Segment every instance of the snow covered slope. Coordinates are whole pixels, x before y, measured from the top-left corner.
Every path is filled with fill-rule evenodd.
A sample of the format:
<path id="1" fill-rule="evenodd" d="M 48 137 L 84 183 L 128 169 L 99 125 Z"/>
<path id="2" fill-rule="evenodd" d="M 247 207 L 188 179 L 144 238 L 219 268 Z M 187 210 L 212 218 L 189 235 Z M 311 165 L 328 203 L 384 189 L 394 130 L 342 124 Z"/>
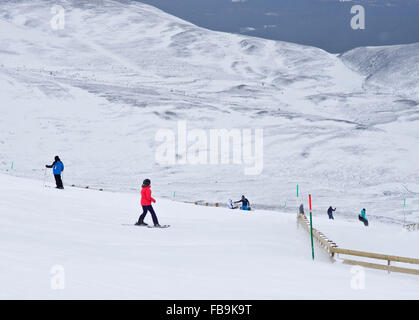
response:
<path id="1" fill-rule="evenodd" d="M 386 89 L 395 93 L 404 93 L 419 98 L 419 43 L 414 44 L 394 46 L 378 47 L 363 47 L 354 49 L 342 55 L 343 61 L 351 67 L 366 76 L 366 84 L 370 87 L 381 87 Z M 419 103 L 412 100 L 411 104 L 414 106 Z"/>
<path id="2" fill-rule="evenodd" d="M 418 299 L 419 277 L 365 269 L 365 289 L 357 290 L 351 288 L 355 274 L 350 272 L 352 267 L 338 263 L 332 264 L 322 252 L 316 248 L 316 261 L 312 261 L 308 233 L 301 227 L 297 227 L 295 214 L 261 211 L 245 213 L 241 211 L 190 205 L 157 198 L 155 208 L 161 223 L 172 224 L 169 229 L 151 229 L 129 225 L 137 220 L 139 211 L 139 197 L 137 193 L 115 193 L 69 188 L 63 191 L 44 187 L 42 181 L 0 175 L 0 272 L 0 299 L 250 299 Z M 381 253 L 386 243 L 374 242 L 382 227 L 410 243 L 410 249 L 415 249 L 419 233 L 401 233 L 400 227 L 376 225 L 367 233 L 360 223 L 358 229 L 352 226 L 351 233 Z M 351 223 L 337 219 L 337 228 L 341 231 L 351 227 Z M 345 233 L 340 231 L 340 244 L 344 247 L 346 240 Z M 392 245 L 398 249 L 405 244 L 396 240 Z"/>
<path id="3" fill-rule="evenodd" d="M 245 194 L 257 208 L 288 208 L 295 195 L 295 185 L 299 182 L 304 198 L 311 192 L 315 205 L 315 214 L 323 214 L 330 203 L 339 207 L 338 213 L 351 219 L 365 206 L 372 221 L 381 219 L 401 223 L 405 213 L 408 221 L 418 222 L 419 199 L 418 100 L 414 84 L 417 78 L 413 73 L 402 83 L 410 83 L 410 90 L 393 91 L 381 86 L 365 86 L 366 74 L 362 69 L 352 70 L 357 56 L 355 52 L 342 58 L 316 48 L 205 30 L 149 6 L 134 1 L 61 1 L 65 14 L 65 29 L 56 31 L 51 28 L 51 10 L 56 1 L 0 1 L 0 170 L 7 171 L 13 165 L 13 175 L 42 179 L 44 165 L 58 153 L 66 165 L 64 182 L 100 186 L 108 190 L 134 190 L 147 176 L 161 196 L 193 201 L 197 200 L 222 201 Z M 155 160 L 156 147 L 155 133 L 160 129 L 170 128 L 177 132 L 177 120 L 187 120 L 188 129 L 237 128 L 262 128 L 264 132 L 263 172 L 256 176 L 246 176 L 242 165 L 159 165 Z M 414 70 L 417 45 L 398 48 L 412 58 L 396 60 L 408 70 Z M 383 57 L 378 68 L 367 73 L 370 79 L 385 73 L 386 61 Z M 408 200 L 405 212 L 401 206 L 405 196 Z"/>

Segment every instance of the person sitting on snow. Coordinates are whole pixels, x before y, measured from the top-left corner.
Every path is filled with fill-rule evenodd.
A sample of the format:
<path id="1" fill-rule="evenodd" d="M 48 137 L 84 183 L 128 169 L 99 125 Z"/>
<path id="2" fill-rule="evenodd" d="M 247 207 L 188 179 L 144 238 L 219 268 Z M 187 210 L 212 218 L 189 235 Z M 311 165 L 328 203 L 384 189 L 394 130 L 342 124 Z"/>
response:
<path id="1" fill-rule="evenodd" d="M 227 207 L 230 209 L 236 209 L 239 207 L 234 205 L 232 200 L 230 198 L 227 203 Z"/>
<path id="2" fill-rule="evenodd" d="M 242 203 L 242 204 L 240 208 L 242 210 L 251 210 L 250 205 L 250 203 L 248 199 L 247 200 L 243 194 L 241 200 L 233 202 L 236 203 Z"/>

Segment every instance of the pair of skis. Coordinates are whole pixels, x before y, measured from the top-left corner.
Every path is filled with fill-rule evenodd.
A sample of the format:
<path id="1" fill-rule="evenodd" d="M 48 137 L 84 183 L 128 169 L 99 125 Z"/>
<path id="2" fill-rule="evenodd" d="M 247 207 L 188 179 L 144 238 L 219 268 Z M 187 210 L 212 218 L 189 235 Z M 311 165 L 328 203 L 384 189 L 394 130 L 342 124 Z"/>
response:
<path id="1" fill-rule="evenodd" d="M 162 228 L 162 229 L 170 227 L 170 225 L 166 225 L 156 226 L 158 227 L 151 225 L 145 226 L 148 228 L 158 228 L 156 229 Z"/>
<path id="2" fill-rule="evenodd" d="M 170 227 L 170 225 L 163 225 L 159 226 L 149 225 L 144 225 L 128 224 L 123 224 L 123 226 L 131 226 L 144 227 L 151 228 L 162 229 Z"/>

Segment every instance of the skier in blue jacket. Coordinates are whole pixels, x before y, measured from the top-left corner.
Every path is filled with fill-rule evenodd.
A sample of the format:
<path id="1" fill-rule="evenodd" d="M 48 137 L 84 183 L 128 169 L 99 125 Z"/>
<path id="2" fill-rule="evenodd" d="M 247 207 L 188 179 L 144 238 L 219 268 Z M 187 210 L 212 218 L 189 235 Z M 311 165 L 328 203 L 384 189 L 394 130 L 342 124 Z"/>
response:
<path id="1" fill-rule="evenodd" d="M 250 205 L 250 203 L 248 199 L 247 200 L 243 194 L 241 200 L 233 202 L 236 203 L 242 203 L 241 208 L 240 206 L 240 210 L 245 210 L 249 211 L 251 210 Z"/>
<path id="2" fill-rule="evenodd" d="M 46 165 L 46 168 L 51 168 L 53 169 L 53 173 L 56 183 L 56 188 L 60 189 L 64 189 L 63 184 L 61 177 L 61 175 L 64 170 L 64 164 L 63 164 L 58 156 L 55 156 L 55 160 L 52 165 Z"/>

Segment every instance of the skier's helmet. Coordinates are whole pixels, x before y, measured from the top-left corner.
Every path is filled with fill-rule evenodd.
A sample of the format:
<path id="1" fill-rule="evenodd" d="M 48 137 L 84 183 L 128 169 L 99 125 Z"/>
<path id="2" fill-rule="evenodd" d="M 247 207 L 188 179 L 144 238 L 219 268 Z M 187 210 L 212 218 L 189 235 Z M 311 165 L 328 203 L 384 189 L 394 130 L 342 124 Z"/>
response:
<path id="1" fill-rule="evenodd" d="M 149 186 L 151 183 L 150 179 L 146 179 L 143 181 L 143 185 L 145 186 Z"/>

